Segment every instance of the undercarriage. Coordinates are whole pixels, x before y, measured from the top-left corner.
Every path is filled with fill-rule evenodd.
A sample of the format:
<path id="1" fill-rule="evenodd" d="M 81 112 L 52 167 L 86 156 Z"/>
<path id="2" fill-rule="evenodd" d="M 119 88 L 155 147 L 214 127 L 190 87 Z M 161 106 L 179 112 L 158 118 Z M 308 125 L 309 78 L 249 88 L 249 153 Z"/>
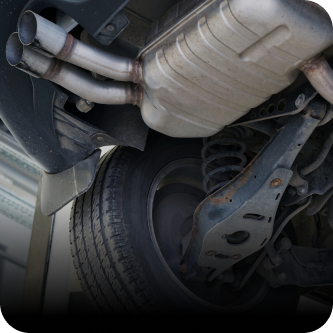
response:
<path id="1" fill-rule="evenodd" d="M 66 2 L 32 0 L 17 10 L 16 17 L 1 33 L 1 43 L 6 45 L 5 59 L 0 60 L 3 71 L 0 111 L 1 119 L 27 154 L 44 168 L 40 184 L 42 213 L 49 217 L 73 200 L 70 228 L 72 255 L 81 286 L 97 310 L 103 313 L 160 313 L 177 312 L 202 313 L 294 313 L 301 294 L 320 295 L 332 302 L 333 268 L 333 77 L 333 31 L 331 19 L 324 9 L 313 2 L 302 0 L 205 0 L 163 1 L 155 8 L 152 1 L 113 1 L 97 4 L 92 1 Z M 111 145 L 116 147 L 100 159 L 100 148 Z M 20 83 L 20 94 L 14 89 Z"/>

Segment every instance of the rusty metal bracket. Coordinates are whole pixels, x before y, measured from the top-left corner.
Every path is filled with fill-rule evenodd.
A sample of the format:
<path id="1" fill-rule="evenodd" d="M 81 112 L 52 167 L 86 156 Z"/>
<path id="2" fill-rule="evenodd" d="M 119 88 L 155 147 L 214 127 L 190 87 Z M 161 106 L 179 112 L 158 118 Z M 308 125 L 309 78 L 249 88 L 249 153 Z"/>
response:
<path id="1" fill-rule="evenodd" d="M 216 271 L 207 270 L 216 277 L 227 269 L 253 253 L 261 249 L 270 240 L 273 230 L 276 212 L 282 196 L 292 176 L 291 168 L 297 155 L 325 114 L 326 108 L 326 102 L 316 97 L 309 105 L 307 111 L 293 116 L 285 126 L 281 128 L 264 148 L 246 168 L 228 184 L 205 199 L 199 206 L 194 215 L 194 221 L 189 245 L 180 264 L 180 270 L 186 279 L 194 279 L 201 274 L 204 267 L 211 267 Z"/>

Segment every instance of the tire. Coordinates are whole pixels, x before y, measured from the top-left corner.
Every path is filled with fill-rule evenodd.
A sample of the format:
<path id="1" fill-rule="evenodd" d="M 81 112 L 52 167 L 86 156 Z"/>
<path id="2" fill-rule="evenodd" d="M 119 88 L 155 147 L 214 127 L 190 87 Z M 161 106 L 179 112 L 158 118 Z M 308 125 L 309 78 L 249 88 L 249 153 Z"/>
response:
<path id="1" fill-rule="evenodd" d="M 179 232 L 169 228 L 182 212 L 192 212 L 205 195 L 196 176 L 200 170 L 202 141 L 192 139 L 174 139 L 152 132 L 144 152 L 129 147 L 116 147 L 101 159 L 95 181 L 90 190 L 75 200 L 73 204 L 70 225 L 70 237 L 72 254 L 75 267 L 83 289 L 98 311 L 102 313 L 125 314 L 174 313 L 198 313 L 202 314 L 228 312 L 275 312 L 284 311 L 288 313 L 295 311 L 299 297 L 295 288 L 283 287 L 273 291 L 260 276 L 254 275 L 250 284 L 237 299 L 229 289 L 224 293 L 233 301 L 234 306 L 226 306 L 224 300 L 217 299 L 215 287 L 207 287 L 197 283 L 183 281 L 177 267 L 181 253 L 181 246 L 173 244 Z M 162 176 L 165 169 L 180 164 L 160 183 L 160 189 L 154 192 L 155 180 Z M 191 228 L 191 215 L 182 225 L 182 238 Z M 172 201 L 171 209 L 159 208 L 159 201 Z M 185 183 L 175 185 L 177 172 L 181 173 Z M 170 223 L 156 223 L 156 214 L 162 216 L 157 220 L 170 219 Z M 167 261 L 167 256 L 179 259 Z M 173 250 L 177 254 L 172 257 Z"/>

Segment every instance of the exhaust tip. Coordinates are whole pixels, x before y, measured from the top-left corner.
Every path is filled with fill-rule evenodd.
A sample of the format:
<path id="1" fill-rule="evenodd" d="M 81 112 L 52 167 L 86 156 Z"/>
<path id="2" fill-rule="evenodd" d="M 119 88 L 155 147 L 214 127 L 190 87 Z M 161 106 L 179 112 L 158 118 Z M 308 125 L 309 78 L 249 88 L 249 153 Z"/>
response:
<path id="1" fill-rule="evenodd" d="M 36 16 L 35 15 L 32 11 L 26 11 L 22 16 L 19 22 L 18 27 L 18 33 L 20 41 L 25 45 L 29 45 L 35 40 L 37 32 L 37 25 L 38 25 Z"/>
<path id="2" fill-rule="evenodd" d="M 19 38 L 18 33 L 14 32 L 9 38 L 6 45 L 6 56 L 8 63 L 12 66 L 17 66 L 21 61 L 23 55 L 24 49 L 24 47 L 21 42 Z"/>

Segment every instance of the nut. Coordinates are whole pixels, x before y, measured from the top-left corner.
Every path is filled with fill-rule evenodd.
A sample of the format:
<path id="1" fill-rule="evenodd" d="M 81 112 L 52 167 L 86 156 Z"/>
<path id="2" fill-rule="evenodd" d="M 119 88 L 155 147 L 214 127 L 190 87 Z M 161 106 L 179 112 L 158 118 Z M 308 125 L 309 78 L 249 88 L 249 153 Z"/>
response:
<path id="1" fill-rule="evenodd" d="M 277 187 L 281 185 L 282 185 L 283 181 L 280 179 L 275 179 L 271 181 L 270 185 L 273 187 Z"/>
<path id="2" fill-rule="evenodd" d="M 78 110 L 84 113 L 86 113 L 88 112 L 93 108 L 95 104 L 92 102 L 86 100 L 82 98 L 81 98 L 76 101 L 76 106 Z"/>
<path id="3" fill-rule="evenodd" d="M 301 93 L 303 94 L 300 94 L 297 98 L 295 102 L 295 106 L 298 108 L 299 108 L 304 104 L 306 96 L 304 95 L 306 94 Z"/>
<path id="4" fill-rule="evenodd" d="M 298 191 L 297 189 L 298 194 L 302 195 L 306 193 L 306 188 L 303 186 L 298 187 Z"/>
<path id="5" fill-rule="evenodd" d="M 97 140 L 102 141 L 104 140 L 103 137 L 97 137 Z"/>

